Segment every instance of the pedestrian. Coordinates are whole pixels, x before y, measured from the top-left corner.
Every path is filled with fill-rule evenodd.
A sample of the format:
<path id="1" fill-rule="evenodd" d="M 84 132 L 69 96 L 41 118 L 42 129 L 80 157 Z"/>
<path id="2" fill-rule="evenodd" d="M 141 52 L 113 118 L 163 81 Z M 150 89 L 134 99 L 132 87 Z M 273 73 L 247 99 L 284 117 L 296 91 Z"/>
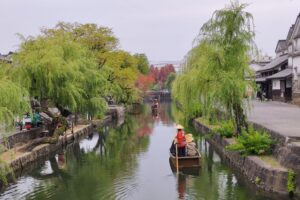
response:
<path id="1" fill-rule="evenodd" d="M 39 110 L 35 110 L 32 118 L 32 123 L 33 127 L 38 127 L 42 125 L 42 122 L 41 117 L 38 111 Z"/>
<path id="2" fill-rule="evenodd" d="M 257 95 L 261 102 L 262 100 L 263 96 L 262 98 L 263 95 L 261 91 L 259 90 L 258 89 Z"/>
<path id="3" fill-rule="evenodd" d="M 31 117 L 28 111 L 27 114 L 26 112 L 23 118 L 23 123 L 25 127 L 26 130 L 30 130 L 32 127 L 32 122 Z"/>
<path id="4" fill-rule="evenodd" d="M 186 154 L 185 147 L 186 149 L 186 140 L 185 135 L 183 129 L 185 128 L 182 125 L 178 124 L 176 126 L 177 132 L 176 137 L 177 141 L 177 145 L 178 155 L 180 157 L 184 157 Z"/>

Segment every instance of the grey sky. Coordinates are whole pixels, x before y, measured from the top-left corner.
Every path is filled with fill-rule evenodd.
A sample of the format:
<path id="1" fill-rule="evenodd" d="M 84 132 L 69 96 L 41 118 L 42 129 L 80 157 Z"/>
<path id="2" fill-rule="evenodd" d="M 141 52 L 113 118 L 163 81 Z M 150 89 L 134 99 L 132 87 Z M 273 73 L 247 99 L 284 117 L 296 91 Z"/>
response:
<path id="1" fill-rule="evenodd" d="M 167 60 L 181 60 L 192 45 L 192 41 L 197 34 L 202 24 L 210 18 L 214 10 L 222 8 L 229 3 L 229 0 L 84 0 L 0 0 L 0 53 L 7 53 L 8 51 L 17 49 L 19 40 L 15 33 L 20 33 L 26 36 L 39 34 L 39 27 L 52 27 L 59 21 L 86 23 L 95 23 L 106 26 L 111 27 L 116 35 L 120 40 L 121 48 L 129 51 L 133 53 L 146 53 L 149 59 L 154 61 Z M 254 16 L 257 34 L 256 38 L 256 42 L 259 48 L 270 55 L 274 55 L 274 50 L 278 39 L 285 39 L 289 28 L 295 20 L 300 10 L 300 0 L 245 0 L 239 2 L 250 3 L 248 9 Z"/>

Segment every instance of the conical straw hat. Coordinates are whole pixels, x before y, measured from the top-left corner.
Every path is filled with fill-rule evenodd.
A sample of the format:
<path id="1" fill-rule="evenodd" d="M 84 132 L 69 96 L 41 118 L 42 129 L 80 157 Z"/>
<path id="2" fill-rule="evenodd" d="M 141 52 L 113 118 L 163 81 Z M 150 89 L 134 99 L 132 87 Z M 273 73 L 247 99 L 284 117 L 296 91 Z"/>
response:
<path id="1" fill-rule="evenodd" d="M 176 129 L 184 129 L 184 127 L 182 125 L 178 124 L 176 125 Z"/>
<path id="2" fill-rule="evenodd" d="M 193 135 L 190 133 L 185 135 L 186 141 L 188 143 L 192 142 L 194 139 L 193 140 Z"/>

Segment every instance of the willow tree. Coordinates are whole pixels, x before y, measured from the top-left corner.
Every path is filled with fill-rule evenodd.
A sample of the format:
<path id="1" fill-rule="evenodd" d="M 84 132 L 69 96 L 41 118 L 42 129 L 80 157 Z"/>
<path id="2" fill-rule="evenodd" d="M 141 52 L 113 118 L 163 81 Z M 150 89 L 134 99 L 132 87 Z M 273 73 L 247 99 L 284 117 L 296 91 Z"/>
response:
<path id="1" fill-rule="evenodd" d="M 105 96 L 111 96 L 119 103 L 131 103 L 138 100 L 138 91 L 134 84 L 137 81 L 139 70 L 143 73 L 146 72 L 148 65 L 147 57 L 143 54 L 138 54 L 133 56 L 127 52 L 123 51 L 118 48 L 119 43 L 117 38 L 114 35 L 111 29 L 93 24 L 65 23 L 61 22 L 51 29 L 43 29 L 43 33 L 48 37 L 59 34 L 68 34 L 75 41 L 86 47 L 96 59 L 98 74 L 106 78 L 109 84 L 107 84 L 101 94 Z"/>
<path id="2" fill-rule="evenodd" d="M 10 76 L 12 68 L 11 64 L 5 63 L 1 63 L 0 61 L 0 126 L 1 128 L 1 123 L 3 128 L 7 128 L 12 127 L 15 117 L 19 116 L 20 117 L 25 112 L 26 112 L 30 111 L 29 98 L 27 90 L 20 85 L 12 81 Z"/>
<path id="3" fill-rule="evenodd" d="M 201 108 L 201 113 L 210 118 L 216 118 L 217 113 L 224 112 L 226 116 L 231 118 L 235 121 L 237 132 L 240 133 L 242 127 L 247 127 L 245 112 L 245 96 L 248 88 L 254 88 L 254 83 L 252 74 L 249 68 L 249 53 L 255 45 L 253 45 L 254 31 L 253 18 L 251 14 L 245 11 L 247 5 L 238 3 L 236 0 L 229 6 L 223 9 L 215 11 L 211 19 L 202 26 L 200 33 L 196 39 L 196 46 L 189 52 L 186 63 L 186 68 L 182 75 L 177 78 L 174 87 L 175 96 L 186 108 L 190 104 L 195 104 L 195 100 L 199 104 L 196 108 Z"/>
<path id="4" fill-rule="evenodd" d="M 49 35 L 42 34 L 37 37 L 28 39 L 23 42 L 18 52 L 14 58 L 14 63 L 16 70 L 15 74 L 18 79 L 28 90 L 31 97 L 36 97 L 41 101 L 44 108 L 47 108 L 47 102 L 59 108 L 66 108 L 74 113 L 80 113 L 84 114 L 88 113 L 94 115 L 103 113 L 106 109 L 106 104 L 105 100 L 100 94 L 103 89 L 108 83 L 104 77 L 99 73 L 97 73 L 97 66 L 96 59 L 90 51 L 83 45 L 73 40 L 72 36 L 67 33 L 60 32 L 60 33 Z"/>

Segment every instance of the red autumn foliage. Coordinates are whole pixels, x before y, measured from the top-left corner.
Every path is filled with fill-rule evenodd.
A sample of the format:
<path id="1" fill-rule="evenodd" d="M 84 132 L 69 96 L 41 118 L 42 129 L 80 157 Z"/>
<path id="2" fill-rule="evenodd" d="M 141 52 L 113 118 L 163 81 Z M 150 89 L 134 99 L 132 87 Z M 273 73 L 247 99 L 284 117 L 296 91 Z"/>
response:
<path id="1" fill-rule="evenodd" d="M 149 89 L 151 85 L 155 84 L 159 84 L 164 88 L 167 78 L 170 73 L 175 72 L 174 66 L 172 64 L 168 64 L 162 67 L 157 67 L 153 65 L 151 65 L 150 69 L 150 73 L 146 75 L 142 74 L 140 74 L 136 83 L 136 85 L 141 91 L 145 92 Z"/>
<path id="2" fill-rule="evenodd" d="M 173 72 L 174 74 L 175 72 L 175 70 L 173 65 L 172 64 L 168 64 L 162 67 L 156 67 L 153 65 L 151 65 L 150 69 L 150 73 L 153 77 L 155 81 L 156 84 L 160 84 L 164 87 L 166 81 L 169 74 Z"/>
<path id="3" fill-rule="evenodd" d="M 140 74 L 137 81 L 136 86 L 141 90 L 144 92 L 148 90 L 149 88 L 154 82 L 155 81 L 152 75 L 152 74 L 145 75 L 141 74 Z"/>

